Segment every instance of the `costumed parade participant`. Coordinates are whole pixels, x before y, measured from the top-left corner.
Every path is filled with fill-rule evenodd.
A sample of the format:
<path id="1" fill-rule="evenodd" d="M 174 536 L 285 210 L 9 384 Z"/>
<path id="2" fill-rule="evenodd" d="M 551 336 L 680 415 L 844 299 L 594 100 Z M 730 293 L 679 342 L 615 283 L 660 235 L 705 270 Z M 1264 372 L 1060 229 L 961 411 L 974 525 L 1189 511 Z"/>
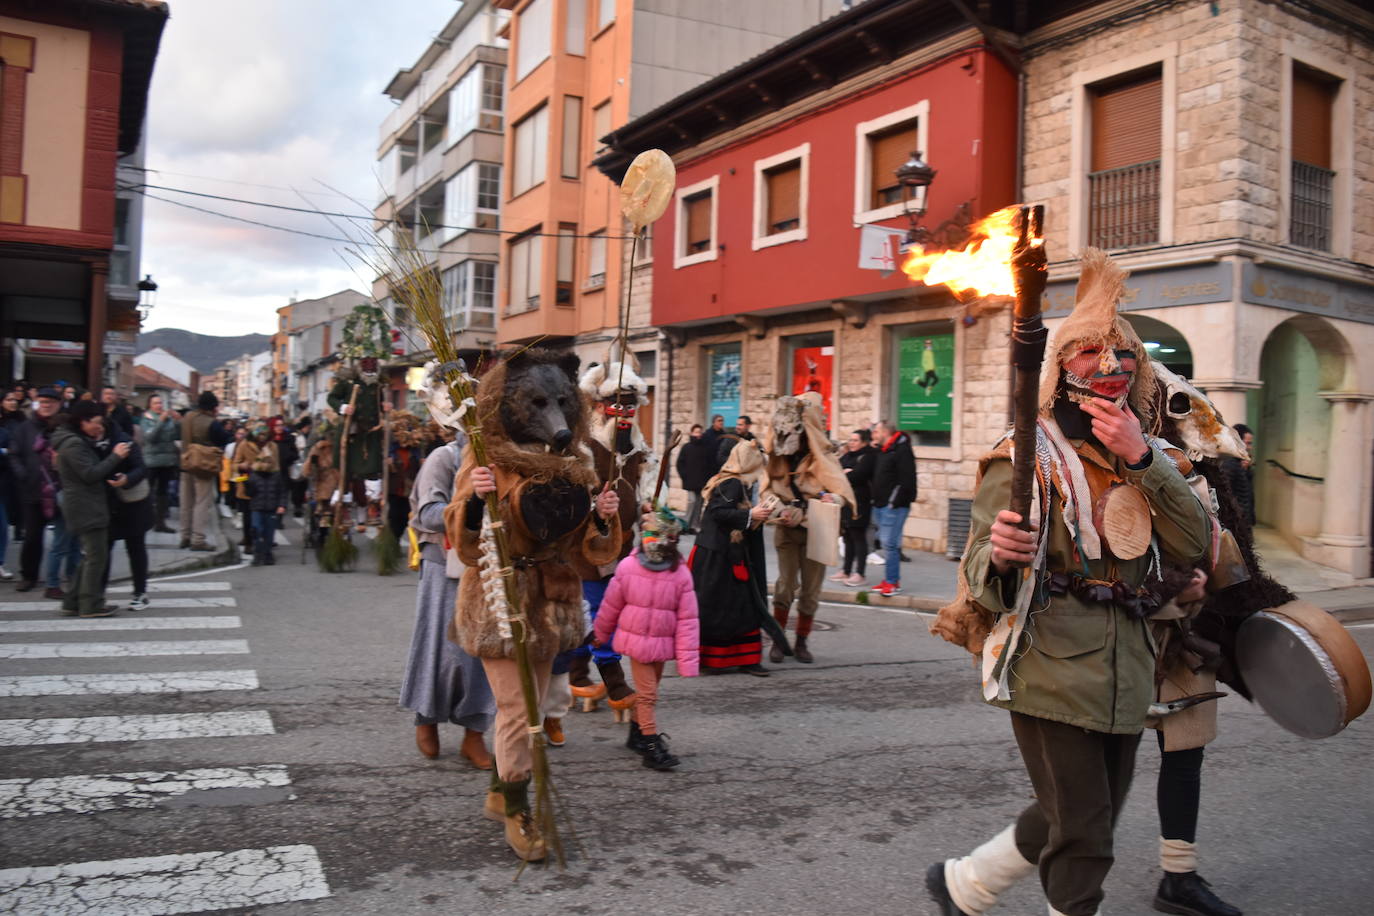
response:
<path id="1" fill-rule="evenodd" d="M 763 475 L 765 459 L 755 442 L 739 442 L 720 471 L 706 483 L 703 493 L 706 505 L 689 563 L 698 597 L 701 640 L 700 658 L 703 671 L 713 675 L 737 666 L 741 671 L 764 678 L 770 673 L 761 663 L 762 643 L 761 628 L 767 626 L 775 645 L 791 653 L 785 635 L 769 613 L 763 526 L 773 512 L 769 504 L 751 505 L 749 490 Z"/>
<path id="2" fill-rule="evenodd" d="M 814 662 L 808 643 L 825 575 L 826 565 L 808 556 L 808 499 L 856 507 L 852 490 L 827 435 L 820 394 L 808 391 L 797 397 L 780 397 L 772 419 L 765 491 L 781 509 L 776 517 L 775 547 L 778 559 L 778 574 L 774 589 L 773 614 L 780 629 L 785 630 L 794 598 L 798 612 L 793 649 L 797 662 Z M 770 662 L 781 663 L 786 654 L 785 639 L 775 639 L 769 653 Z"/>
<path id="3" fill-rule="evenodd" d="M 341 353 L 349 363 L 338 373 L 326 401 L 341 418 L 333 434 L 333 460 L 342 478 L 339 488 L 343 502 L 352 501 L 354 521 L 361 532 L 369 521 L 381 522 L 380 508 L 369 499 L 367 482 L 380 479 L 383 468 L 383 415 L 390 409 L 383 396 L 379 361 L 389 355 L 391 343 L 384 313 L 378 306 L 362 305 L 354 308 L 345 323 Z"/>
<path id="4" fill-rule="evenodd" d="M 583 643 L 587 630 L 579 578 L 572 564 L 595 568 L 615 561 L 621 549 L 620 502 L 614 490 L 597 487 L 597 474 L 587 457 L 586 403 L 576 385 L 577 356 L 530 348 L 498 363 L 482 376 L 473 403 L 489 466 L 477 466 L 471 451 L 464 457 L 445 516 L 445 531 L 467 568 L 461 578 L 451 637 L 483 664 L 497 707 L 493 746 L 497 766 L 484 808 L 485 815 L 504 822 L 506 841 L 519 858 L 529 861 L 545 858 L 546 844 L 531 812 L 528 790 L 534 760 L 520 669 L 495 535 L 484 497 L 495 493 L 523 632 L 523 649 L 539 704 L 546 692 L 555 655 Z"/>
<path id="5" fill-rule="evenodd" d="M 604 363 L 592 364 L 582 375 L 578 385 L 594 405 L 588 420 L 588 445 L 600 487 L 610 484 L 619 497 L 622 541 L 616 560 L 597 569 L 582 569 L 582 591 L 594 622 L 618 562 L 629 555 L 634 545 L 634 528 L 641 504 L 651 501 L 659 459 L 646 442 L 637 422 L 637 408 L 648 404 L 647 385 L 639 375 L 637 361 L 613 344 Z M 619 655 L 610 645 L 577 648 L 572 655 L 568 672 L 573 696 L 585 700 L 587 709 L 604 696 L 618 716 L 635 705 L 635 691 L 627 684 Z M 602 681 L 595 684 L 590 677 L 590 664 L 594 662 Z"/>
<path id="6" fill-rule="evenodd" d="M 680 677 L 695 677 L 698 673 L 698 606 L 691 573 L 679 555 L 678 540 L 683 524 L 666 509 L 662 508 L 644 517 L 638 547 L 631 555 L 621 560 L 605 594 L 595 625 L 595 641 L 598 645 L 613 641 L 614 650 L 629 657 L 637 697 L 626 746 L 641 754 L 643 766 L 657 770 L 670 770 L 681 762 L 669 752 L 666 737 L 658 727 L 656 710 L 665 661 L 674 660 Z"/>
<path id="7" fill-rule="evenodd" d="M 466 438 L 459 426 L 448 428 L 456 437 L 426 457 L 410 493 L 410 524 L 421 545 L 421 569 L 416 604 L 416 618 L 398 705 L 415 713 L 415 742 L 422 755 L 433 758 L 440 754 L 439 724 L 449 722 L 465 730 L 459 753 L 479 770 L 491 770 L 494 762 L 483 741 L 495 716 L 495 704 L 482 664 L 447 636 L 464 567 L 453 547 L 446 547 L 444 513 L 452 498 L 455 476 L 462 460 Z M 436 377 L 434 362 L 426 366 L 426 381 L 419 393 L 435 418 L 449 418 L 453 408 L 444 379 Z"/>
<path id="8" fill-rule="evenodd" d="M 1145 440 L 1153 415 L 1156 381 L 1143 345 L 1128 323 L 1116 315 L 1126 276 L 1104 253 L 1090 248 L 1083 254 L 1075 308 L 1058 330 L 1041 375 L 1035 442 L 1029 530 L 1023 530 L 1021 515 L 1006 508 L 1014 495 L 1012 441 L 1007 437 L 981 461 L 969 541 L 960 566 L 959 598 L 941 611 L 931 630 L 983 657 L 983 698 L 1011 713 L 1012 728 L 1037 798 L 1013 824 L 966 856 L 936 863 L 927 870 L 926 887 L 947 916 L 984 914 L 1016 880 L 1038 869 L 1051 914 L 1091 916 L 1099 911 L 1103 882 L 1112 864 L 1113 830 L 1130 786 L 1140 736 L 1154 693 L 1154 654 L 1145 618 L 1158 609 L 1146 586 L 1161 557 L 1188 569 L 1202 562 L 1211 542 L 1208 515 L 1170 456 Z M 1018 296 L 1038 306 L 1044 287 L 1045 254 L 1037 239 L 1028 246 L 1024 229 L 1013 260 Z M 1115 500 L 1135 501 L 1131 526 L 1100 526 L 1097 517 Z"/>
<path id="9" fill-rule="evenodd" d="M 429 440 L 429 431 L 418 417 L 406 410 L 393 410 L 389 415 L 391 442 L 388 450 L 387 521 L 397 539 L 403 537 L 408 516 L 412 510 L 410 498 Z"/>

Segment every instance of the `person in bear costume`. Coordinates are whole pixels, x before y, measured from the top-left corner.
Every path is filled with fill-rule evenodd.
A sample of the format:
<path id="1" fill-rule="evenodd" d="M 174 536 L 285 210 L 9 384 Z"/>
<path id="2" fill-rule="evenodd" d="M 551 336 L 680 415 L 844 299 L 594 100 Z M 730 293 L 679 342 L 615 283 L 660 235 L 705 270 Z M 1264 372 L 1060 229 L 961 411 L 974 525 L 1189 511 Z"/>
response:
<path id="1" fill-rule="evenodd" d="M 547 689 L 555 656 L 582 643 L 588 630 L 576 565 L 598 566 L 615 561 L 622 546 L 618 496 L 611 489 L 596 490 L 597 476 L 588 457 L 586 403 L 576 386 L 577 356 L 530 348 L 499 362 L 480 379 L 474 401 L 489 465 L 479 467 L 470 448 L 457 473 L 452 500 L 445 512 L 445 531 L 467 569 L 463 572 L 449 637 L 481 661 L 497 705 L 493 745 L 496 767 L 484 807 L 487 818 L 504 821 L 506 840 L 518 857 L 530 861 L 545 858 L 545 845 L 530 811 L 528 790 L 532 769 L 531 746 L 513 639 L 502 609 L 488 602 L 480 573 L 485 564 L 496 562 L 482 544 L 492 520 L 486 517 L 484 497 L 494 491 L 500 507 L 519 606 L 508 611 L 523 615 L 526 647 L 541 704 Z"/>

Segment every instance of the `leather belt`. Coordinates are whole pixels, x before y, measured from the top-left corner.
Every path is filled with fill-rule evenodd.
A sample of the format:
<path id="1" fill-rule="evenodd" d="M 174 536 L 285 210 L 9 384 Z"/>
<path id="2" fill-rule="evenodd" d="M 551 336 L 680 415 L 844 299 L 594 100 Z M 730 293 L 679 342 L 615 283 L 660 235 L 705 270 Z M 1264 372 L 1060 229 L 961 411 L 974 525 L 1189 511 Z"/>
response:
<path id="1" fill-rule="evenodd" d="M 1119 605 L 1132 619 L 1144 619 L 1156 612 L 1160 606 L 1160 600 L 1144 588 L 1134 589 L 1121 580 L 1107 581 L 1091 579 L 1072 573 L 1051 573 L 1048 582 L 1048 590 L 1051 595 L 1071 594 L 1086 602 Z"/>

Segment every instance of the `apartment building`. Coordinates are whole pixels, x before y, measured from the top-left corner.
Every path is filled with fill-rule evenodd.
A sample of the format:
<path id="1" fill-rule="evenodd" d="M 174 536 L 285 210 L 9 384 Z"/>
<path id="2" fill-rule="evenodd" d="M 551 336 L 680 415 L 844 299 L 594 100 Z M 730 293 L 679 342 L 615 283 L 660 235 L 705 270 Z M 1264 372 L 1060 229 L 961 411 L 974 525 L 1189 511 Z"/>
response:
<path id="1" fill-rule="evenodd" d="M 116 192 L 116 164 L 139 148 L 149 83 L 168 9 L 161 0 L 53 0 L 40 4 L 15 0 L 0 0 L 0 55 L 4 72 L 0 113 L 0 375 L 50 382 L 62 377 L 94 388 L 113 378 L 105 356 L 112 349 L 132 357 L 132 335 L 137 329 L 137 205 Z M 50 357 L 54 341 L 67 345 L 58 360 Z M 132 364 L 128 362 L 125 383 L 132 385 Z"/>
<path id="2" fill-rule="evenodd" d="M 355 290 L 343 290 L 317 299 L 294 301 L 278 309 L 278 331 L 273 335 L 272 362 L 274 411 L 290 416 L 323 410 L 328 391 L 339 361 L 338 351 L 345 321 L 354 308 L 369 301 L 369 296 Z"/>
<path id="3" fill-rule="evenodd" d="M 444 308 L 456 336 L 457 348 L 471 360 L 495 347 L 497 270 L 500 247 L 500 187 L 502 178 L 507 42 L 503 34 L 510 14 L 482 0 L 462 4 L 412 66 L 398 71 L 384 90 L 398 105 L 379 128 L 378 164 L 381 199 L 375 210 L 383 244 L 397 246 L 402 234 L 442 285 Z M 433 356 L 405 309 L 392 301 L 387 276 L 375 281 L 372 294 L 395 323 L 398 355 L 388 365 L 394 402 L 403 403 L 407 371 Z"/>
<path id="4" fill-rule="evenodd" d="M 505 160 L 507 167 L 500 190 L 503 196 L 499 342 L 516 346 L 538 341 L 572 345 L 585 361 L 605 359 L 607 344 L 617 333 L 627 273 L 636 277 L 630 316 L 631 340 L 647 382 L 657 388 L 659 335 L 649 320 L 651 244 L 642 247 L 634 265 L 629 265 L 630 246 L 620 214 L 616 185 L 592 166 L 604 139 L 622 124 L 849 5 L 841 0 L 753 0 L 746 4 L 706 0 L 690 4 L 659 0 L 497 0 L 496 6 L 511 11 Z M 652 403 L 644 432 L 653 439 Z"/>
<path id="5" fill-rule="evenodd" d="M 978 4 L 979 17 L 934 0 L 869 0 L 615 130 L 596 166 L 617 178 L 637 150 L 660 145 L 679 164 L 677 196 L 654 239 L 652 320 L 666 335 L 672 425 L 682 427 L 717 413 L 769 414 L 768 396 L 815 386 L 826 396 L 835 435 L 886 416 L 914 435 L 921 493 L 905 532 L 911 546 L 957 552 L 978 458 L 1008 422 L 1007 314 L 992 300 L 967 306 L 891 272 L 901 259 L 879 228 L 900 236 L 907 224 L 894 171 L 913 150 L 938 172 L 923 200 L 925 226 L 935 228 L 961 210 L 977 217 L 1013 201 L 1046 204 L 1052 268 L 1046 304 L 1051 325 L 1072 306 L 1078 250 L 1103 246 L 1133 272 L 1124 307 L 1156 357 L 1207 390 L 1229 419 L 1255 428 L 1258 517 L 1305 556 L 1349 576 L 1370 576 L 1370 532 L 1374 506 L 1374 154 L 1374 127 L 1363 115 L 1374 101 L 1374 15 L 1341 0 L 1284 6 L 1258 0 L 1224 4 L 1131 1 Z M 935 353 L 943 403 L 915 381 L 927 347 Z"/>

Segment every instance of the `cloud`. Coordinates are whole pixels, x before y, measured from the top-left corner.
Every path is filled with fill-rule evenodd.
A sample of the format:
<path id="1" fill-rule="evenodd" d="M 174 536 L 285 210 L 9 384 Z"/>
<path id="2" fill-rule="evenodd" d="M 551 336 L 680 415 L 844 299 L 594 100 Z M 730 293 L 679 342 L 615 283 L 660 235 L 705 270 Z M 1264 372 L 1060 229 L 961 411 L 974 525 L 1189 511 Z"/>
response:
<path id="1" fill-rule="evenodd" d="M 376 146 L 379 125 L 394 106 L 381 92 L 396 70 L 410 66 L 460 5 L 456 0 L 414 0 L 383 6 L 369 0 L 174 0 L 150 88 L 146 183 L 235 198 L 365 215 L 377 197 Z M 258 227 L 149 198 L 144 211 L 142 268 L 159 282 L 158 304 L 147 325 L 219 334 L 270 333 L 275 327 L 275 309 L 295 295 L 306 299 L 348 288 L 369 289 L 339 257 L 346 245 Z M 149 195 L 264 223 L 336 237 L 339 229 L 317 216 L 149 189 Z"/>

